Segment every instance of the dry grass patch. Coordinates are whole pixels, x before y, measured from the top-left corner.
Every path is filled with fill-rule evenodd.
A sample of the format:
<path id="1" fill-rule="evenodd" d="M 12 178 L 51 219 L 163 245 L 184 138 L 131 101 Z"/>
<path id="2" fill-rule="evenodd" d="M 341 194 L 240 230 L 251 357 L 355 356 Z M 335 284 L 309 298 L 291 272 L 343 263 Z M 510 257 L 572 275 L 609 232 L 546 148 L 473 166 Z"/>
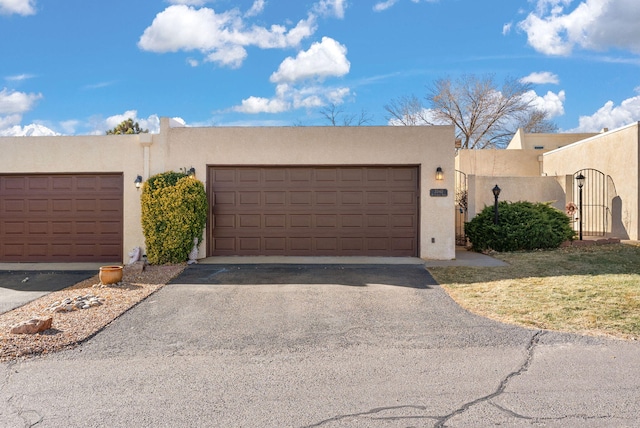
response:
<path id="1" fill-rule="evenodd" d="M 587 247 L 573 247 L 547 251 L 508 253 L 496 253 L 495 257 L 507 262 L 509 266 L 487 268 L 467 267 L 445 268 L 429 268 L 430 272 L 455 301 L 470 311 L 499 321 L 531 327 L 593 335 L 602 335 L 635 340 L 640 339 L 640 247 L 621 244 L 614 245 Z"/>

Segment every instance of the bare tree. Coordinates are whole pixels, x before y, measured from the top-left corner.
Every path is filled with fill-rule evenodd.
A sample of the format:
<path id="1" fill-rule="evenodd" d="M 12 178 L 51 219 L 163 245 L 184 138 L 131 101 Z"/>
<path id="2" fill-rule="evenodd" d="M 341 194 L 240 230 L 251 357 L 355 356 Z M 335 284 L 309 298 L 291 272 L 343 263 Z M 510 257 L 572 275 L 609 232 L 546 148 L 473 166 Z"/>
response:
<path id="1" fill-rule="evenodd" d="M 404 96 L 392 101 L 384 107 L 388 114 L 387 119 L 395 125 L 412 126 L 427 125 L 432 124 L 431 122 L 427 117 L 429 111 L 425 107 L 421 101 L 414 95 L 409 96 Z"/>
<path id="2" fill-rule="evenodd" d="M 342 108 L 334 103 L 332 103 L 319 110 L 320 114 L 328 121 L 331 126 L 363 126 L 371 122 L 372 118 L 365 110 L 361 110 L 360 115 L 346 113 Z"/>
<path id="3" fill-rule="evenodd" d="M 531 94 L 532 86 L 511 78 L 506 79 L 500 88 L 496 83 L 492 75 L 479 76 L 473 75 L 464 75 L 456 80 L 445 78 L 436 80 L 426 95 L 427 106 L 423 105 L 415 96 L 400 98 L 385 106 L 390 122 L 402 125 L 428 125 L 453 124 L 456 129 L 456 138 L 461 140 L 461 147 L 471 149 L 496 148 L 504 147 L 519 127 L 523 127 L 528 132 L 551 132 L 557 129 L 556 125 L 550 121 L 546 112 L 537 109 L 533 103 L 534 99 Z"/>

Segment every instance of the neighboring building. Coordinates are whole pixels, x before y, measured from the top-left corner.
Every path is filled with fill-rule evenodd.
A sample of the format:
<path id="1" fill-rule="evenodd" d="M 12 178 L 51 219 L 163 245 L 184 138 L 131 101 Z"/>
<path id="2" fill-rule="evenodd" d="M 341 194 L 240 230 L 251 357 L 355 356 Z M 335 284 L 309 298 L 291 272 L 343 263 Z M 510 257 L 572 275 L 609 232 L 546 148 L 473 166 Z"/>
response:
<path id="1" fill-rule="evenodd" d="M 451 259 L 455 257 L 454 218 L 450 215 L 454 204 L 454 131 L 452 126 L 416 127 L 369 127 L 203 128 L 171 127 L 169 119 L 163 117 L 159 134 L 57 137 L 0 137 L 0 262 L 87 261 L 122 262 L 131 248 L 145 246 L 141 225 L 140 192 L 133 183 L 140 174 L 143 180 L 165 171 L 195 168 L 197 178 L 205 183 L 210 207 L 204 242 L 200 246 L 200 257 L 226 255 L 266 255 L 411 256 L 434 259 Z M 435 179 L 439 166 L 445 172 L 442 180 Z"/>
<path id="2" fill-rule="evenodd" d="M 563 211 L 568 203 L 579 204 L 579 189 L 575 177 L 581 174 L 585 177 L 583 189 L 583 226 L 586 236 L 614 237 L 636 240 L 640 239 L 640 149 L 640 121 L 615 130 L 583 134 L 526 134 L 519 130 L 514 136 L 506 150 L 459 150 L 455 161 L 457 173 L 457 195 L 464 189 L 467 196 L 465 203 L 467 209 L 464 218 L 457 214 L 457 234 L 460 235 L 460 224 L 472 218 L 487 205 L 492 205 L 494 201 L 492 189 L 496 184 L 501 188 L 500 200 L 514 201 L 525 200 L 537 202 L 550 202 L 557 208 Z M 577 230 L 579 222 L 576 216 L 574 224 Z"/>

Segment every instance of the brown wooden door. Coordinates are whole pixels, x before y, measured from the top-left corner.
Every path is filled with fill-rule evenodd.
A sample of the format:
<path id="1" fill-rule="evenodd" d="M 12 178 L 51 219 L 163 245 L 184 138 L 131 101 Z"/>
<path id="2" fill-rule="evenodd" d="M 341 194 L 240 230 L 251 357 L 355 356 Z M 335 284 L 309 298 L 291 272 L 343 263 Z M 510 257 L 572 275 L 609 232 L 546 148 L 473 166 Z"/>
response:
<path id="1" fill-rule="evenodd" d="M 358 255 L 381 256 L 418 256 L 418 168 L 413 166 L 329 167 L 224 167 L 209 167 L 208 178 L 209 201 L 211 206 L 208 246 L 208 255 L 280 255 L 351 256 Z"/>

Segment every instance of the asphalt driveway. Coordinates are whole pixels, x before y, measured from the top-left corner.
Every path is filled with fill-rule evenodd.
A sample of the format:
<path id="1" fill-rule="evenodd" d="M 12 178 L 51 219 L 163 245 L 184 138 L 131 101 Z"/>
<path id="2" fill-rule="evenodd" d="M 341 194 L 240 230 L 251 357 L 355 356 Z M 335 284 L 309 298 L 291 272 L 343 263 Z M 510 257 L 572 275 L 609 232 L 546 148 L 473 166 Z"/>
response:
<path id="1" fill-rule="evenodd" d="M 528 330 L 496 323 L 469 313 L 457 306 L 420 265 L 214 265 L 193 267 L 77 349 L 45 357 L 5 365 L 0 386 L 0 426 L 171 427 L 351 427 L 514 426 L 637 426 L 640 421 L 640 346 L 635 343 Z"/>
<path id="2" fill-rule="evenodd" d="M 46 271 L 24 270 L 10 271 L 0 270 L 0 313 L 3 313 L 25 304 L 51 292 L 63 289 L 93 276 L 97 273 L 91 270 L 83 271 L 76 271 L 72 270 L 62 271 Z"/>

